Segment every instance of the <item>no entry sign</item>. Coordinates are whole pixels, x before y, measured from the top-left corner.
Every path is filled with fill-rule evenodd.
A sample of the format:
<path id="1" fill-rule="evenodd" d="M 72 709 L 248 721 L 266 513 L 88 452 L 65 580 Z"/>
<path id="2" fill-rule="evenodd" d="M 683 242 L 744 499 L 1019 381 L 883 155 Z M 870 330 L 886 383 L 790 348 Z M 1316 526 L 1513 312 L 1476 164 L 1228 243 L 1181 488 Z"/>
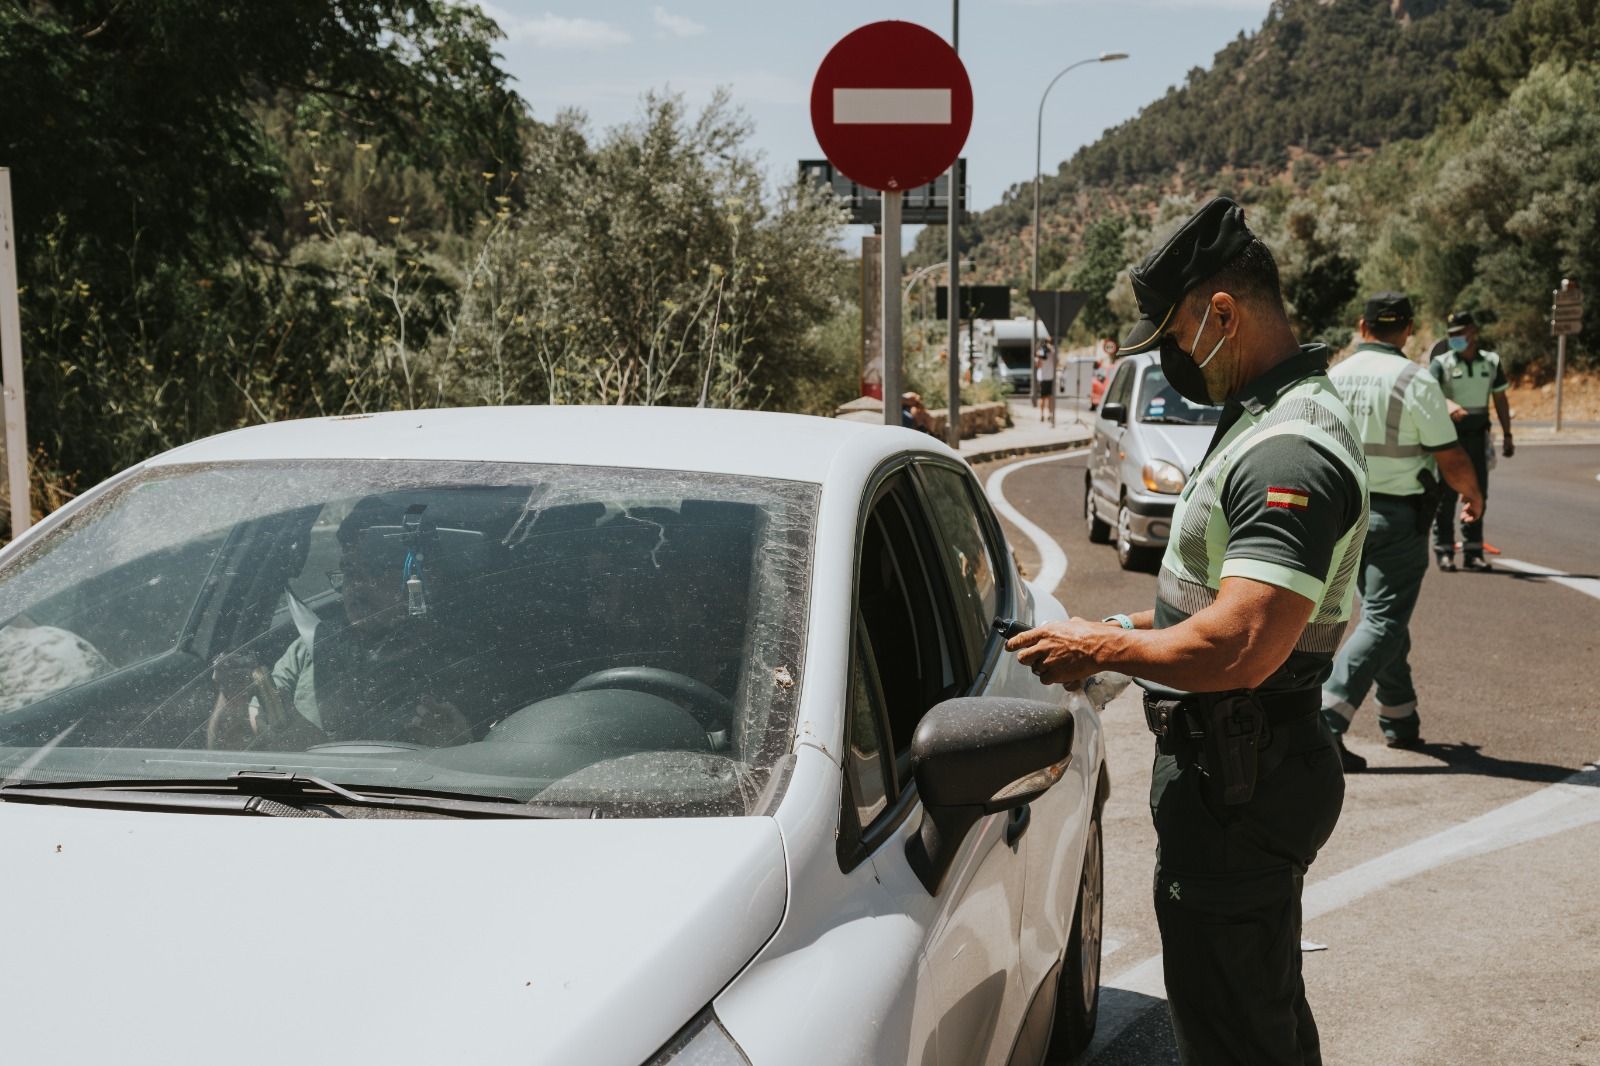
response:
<path id="1" fill-rule="evenodd" d="M 901 191 L 925 184 L 949 169 L 958 157 L 971 127 L 973 107 L 970 80 L 957 54 L 942 37 L 921 26 L 901 21 L 883 21 L 862 26 L 842 39 L 830 50 L 817 71 L 811 94 L 811 114 L 816 137 L 828 160 L 856 183 L 882 191 Z"/>

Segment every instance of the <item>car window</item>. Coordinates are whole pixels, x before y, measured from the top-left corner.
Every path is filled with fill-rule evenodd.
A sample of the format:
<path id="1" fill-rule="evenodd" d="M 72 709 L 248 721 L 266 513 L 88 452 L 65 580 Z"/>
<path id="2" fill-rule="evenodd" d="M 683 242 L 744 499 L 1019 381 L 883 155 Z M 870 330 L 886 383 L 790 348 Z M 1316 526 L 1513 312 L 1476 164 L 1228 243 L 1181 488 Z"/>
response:
<path id="1" fill-rule="evenodd" d="M 299 770 L 359 788 L 364 784 L 482 793 L 640 816 L 744 813 L 791 744 L 801 687 L 816 484 L 690 472 L 464 462 L 326 460 L 245 462 L 150 468 L 83 505 L 0 566 L 0 777 L 20 773 L 52 780 L 139 776 L 224 778 L 237 769 Z"/>
<path id="2" fill-rule="evenodd" d="M 888 716 L 891 742 L 897 756 L 909 751 L 911 737 L 922 716 L 939 701 L 964 692 L 971 681 L 965 648 L 938 560 L 930 551 L 934 539 L 905 468 L 890 474 L 876 494 L 864 522 L 858 562 L 857 612 L 868 634 Z"/>
<path id="3" fill-rule="evenodd" d="M 1134 367 L 1131 362 L 1124 362 L 1118 369 L 1104 399 L 1104 403 L 1127 403 L 1131 389 Z"/>
<path id="4" fill-rule="evenodd" d="M 886 807 L 892 791 L 893 754 L 885 744 L 882 699 L 869 639 L 864 626 L 858 625 L 858 637 L 852 658 L 845 766 L 852 801 L 859 827 L 869 826 Z"/>
<path id="5" fill-rule="evenodd" d="M 1138 401 L 1133 410 L 1140 422 L 1199 425 L 1215 425 L 1220 419 L 1222 407 L 1196 404 L 1181 395 L 1167 380 L 1161 368 L 1156 364 L 1146 369 L 1139 383 Z"/>
<path id="6" fill-rule="evenodd" d="M 939 529 L 938 550 L 944 555 L 957 611 L 961 621 L 968 663 L 975 670 L 981 665 L 999 605 L 998 564 L 984 533 L 975 502 L 975 487 L 965 475 L 948 467 L 924 464 L 920 469 L 928 503 Z"/>

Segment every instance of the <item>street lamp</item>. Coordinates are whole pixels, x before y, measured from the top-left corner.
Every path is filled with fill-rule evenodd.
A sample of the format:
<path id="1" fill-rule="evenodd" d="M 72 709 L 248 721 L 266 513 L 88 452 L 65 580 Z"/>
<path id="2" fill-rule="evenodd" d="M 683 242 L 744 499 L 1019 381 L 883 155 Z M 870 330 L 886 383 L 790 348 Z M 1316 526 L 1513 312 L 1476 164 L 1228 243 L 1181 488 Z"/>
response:
<path id="1" fill-rule="evenodd" d="M 1042 125 L 1044 105 L 1049 93 L 1065 74 L 1072 70 L 1085 65 L 1123 60 L 1130 57 L 1125 52 L 1109 52 L 1073 63 L 1058 72 L 1045 89 L 1039 104 L 1036 140 L 1036 170 L 1033 191 L 1033 237 L 1031 283 L 1032 289 L 1037 290 L 1039 286 L 1040 212 L 1040 197 L 1042 166 Z M 1033 347 L 1030 353 L 1029 366 L 1032 371 L 1032 356 L 1038 350 L 1039 321 L 1037 311 L 1034 312 Z M 1037 372 L 1032 372 L 1030 377 L 1030 397 L 1036 401 L 1039 395 Z"/>

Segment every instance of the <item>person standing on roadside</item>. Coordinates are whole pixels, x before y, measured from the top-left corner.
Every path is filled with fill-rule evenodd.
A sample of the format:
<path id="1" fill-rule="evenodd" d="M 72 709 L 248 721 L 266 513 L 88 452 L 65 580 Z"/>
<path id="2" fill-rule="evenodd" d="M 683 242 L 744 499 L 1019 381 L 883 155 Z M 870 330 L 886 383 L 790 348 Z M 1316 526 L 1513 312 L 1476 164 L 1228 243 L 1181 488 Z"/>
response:
<path id="1" fill-rule="evenodd" d="M 1041 344 L 1036 354 L 1035 369 L 1038 391 L 1038 404 L 1041 422 L 1046 418 L 1046 412 L 1053 423 L 1055 415 L 1055 390 L 1057 370 L 1057 355 L 1055 345 L 1050 339 L 1045 339 Z"/>
<path id="2" fill-rule="evenodd" d="M 1458 436 L 1474 468 L 1484 500 L 1487 496 L 1491 441 L 1489 411 L 1491 398 L 1503 433 L 1502 454 L 1509 459 L 1515 452 L 1507 392 L 1509 385 L 1498 353 L 1479 348 L 1479 328 L 1471 311 L 1460 311 L 1450 314 L 1447 325 L 1448 350 L 1432 358 L 1428 371 L 1442 387 L 1451 419 L 1455 421 Z M 1455 557 L 1457 492 L 1447 488 L 1439 499 L 1434 528 L 1434 549 L 1439 570 L 1456 571 Z M 1473 521 L 1462 515 L 1462 566 L 1469 570 L 1488 571 L 1492 568 L 1485 558 L 1482 509 Z"/>
<path id="3" fill-rule="evenodd" d="M 1345 786 L 1332 738 L 1319 712 L 1321 687 L 1352 610 L 1354 578 L 1367 521 L 1367 469 L 1351 415 L 1327 376 L 1327 348 L 1299 345 L 1287 317 L 1276 263 L 1233 201 L 1217 197 L 1129 274 L 1142 316 L 1122 348 L 1129 353 L 1159 347 L 1166 380 L 1196 405 L 1226 403 L 1209 449 L 1180 496 L 1158 579 L 1155 609 L 1094 622 L 1076 617 L 1016 635 L 1006 646 L 1046 684 L 1078 682 L 1103 669 L 1129 673 L 1145 688 L 1145 720 L 1157 738 L 1150 801 L 1158 842 L 1155 900 L 1167 993 L 1180 1059 L 1186 1064 L 1250 1063 L 1321 1066 L 1321 1046 L 1301 974 L 1301 893 L 1305 872 L 1335 828 Z"/>
<path id="4" fill-rule="evenodd" d="M 1375 685 L 1379 725 L 1389 747 L 1412 748 L 1422 744 L 1416 694 L 1409 664 L 1409 623 L 1428 564 L 1427 529 L 1435 514 L 1439 477 L 1465 500 L 1463 520 L 1480 523 L 1484 504 L 1472 461 L 1460 444 L 1440 384 L 1402 351 L 1413 332 L 1413 306 L 1405 294 L 1384 291 L 1369 298 L 1358 326 L 1361 342 L 1352 355 L 1329 371 L 1330 378 L 1353 414 L 1367 460 L 1370 514 L 1357 581 L 1361 610 L 1358 624 L 1335 658 L 1332 675 L 1322 687 L 1322 714 L 1335 737 L 1346 774 L 1366 769 L 1366 759 L 1345 749 L 1342 738 L 1369 690 Z"/>

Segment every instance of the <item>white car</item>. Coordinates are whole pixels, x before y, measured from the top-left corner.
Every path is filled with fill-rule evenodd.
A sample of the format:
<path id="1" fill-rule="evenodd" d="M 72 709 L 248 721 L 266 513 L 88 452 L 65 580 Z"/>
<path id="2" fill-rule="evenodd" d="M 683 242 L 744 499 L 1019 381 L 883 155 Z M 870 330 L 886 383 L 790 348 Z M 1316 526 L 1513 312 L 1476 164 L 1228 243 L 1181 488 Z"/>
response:
<path id="1" fill-rule="evenodd" d="M 1084 696 L 1042 686 L 1002 648 L 994 618 L 1061 619 L 1061 604 L 1024 584 L 972 471 L 944 446 L 912 431 L 785 415 L 655 409 L 523 408 L 396 413 L 261 426 L 202 441 L 149 460 L 83 495 L 0 553 L 0 906 L 6 918 L 0 1020 L 7 1060 L 35 1064 L 359 1063 L 584 1064 L 1032 1064 L 1087 1044 L 1098 1004 L 1104 747 L 1098 717 Z"/>

